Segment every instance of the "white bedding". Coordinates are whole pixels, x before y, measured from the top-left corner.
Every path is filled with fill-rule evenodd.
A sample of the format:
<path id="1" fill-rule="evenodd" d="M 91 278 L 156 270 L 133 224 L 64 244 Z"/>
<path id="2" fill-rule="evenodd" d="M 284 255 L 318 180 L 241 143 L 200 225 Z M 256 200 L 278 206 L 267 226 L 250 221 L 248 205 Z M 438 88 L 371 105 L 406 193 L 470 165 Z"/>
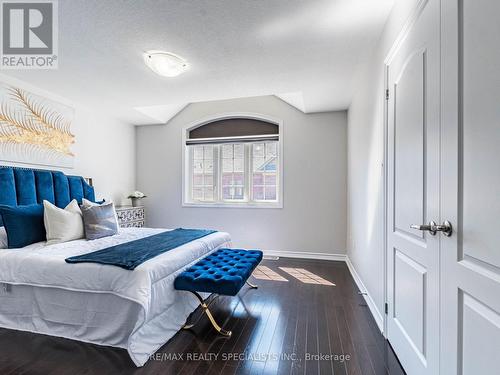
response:
<path id="1" fill-rule="evenodd" d="M 116 267 L 89 263 L 67 264 L 64 258 L 87 253 L 161 232 L 166 229 L 136 228 L 123 228 L 118 235 L 92 241 L 80 240 L 47 246 L 41 242 L 22 249 L 0 249 L 0 282 L 12 285 L 0 292 L 0 327 L 36 332 L 104 345 L 126 348 L 136 366 L 142 366 L 154 352 L 173 336 L 181 327 L 190 313 L 197 307 L 197 301 L 188 293 L 174 290 L 173 283 L 176 276 L 190 265 L 220 247 L 230 247 L 230 238 L 227 233 L 217 232 L 164 253 L 140 265 L 133 272 Z"/>

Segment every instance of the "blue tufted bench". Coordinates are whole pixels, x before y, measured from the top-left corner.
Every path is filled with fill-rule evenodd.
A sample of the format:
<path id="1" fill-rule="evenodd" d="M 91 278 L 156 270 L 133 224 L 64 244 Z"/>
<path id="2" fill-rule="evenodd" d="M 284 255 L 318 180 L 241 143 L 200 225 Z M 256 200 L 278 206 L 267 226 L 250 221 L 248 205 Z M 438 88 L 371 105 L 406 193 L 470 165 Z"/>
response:
<path id="1" fill-rule="evenodd" d="M 175 289 L 191 292 L 197 297 L 203 310 L 206 314 L 211 322 L 218 332 L 226 336 L 230 336 L 232 332 L 223 330 L 215 321 L 209 310 L 207 305 L 203 299 L 199 294 L 201 292 L 223 295 L 235 296 L 246 282 L 252 288 L 258 287 L 248 282 L 248 279 L 251 275 L 253 271 L 261 261 L 263 256 L 262 251 L 256 250 L 228 249 L 223 248 L 216 251 L 199 261 L 176 277 L 174 284 Z M 189 329 L 197 323 L 184 325 L 183 329 Z"/>

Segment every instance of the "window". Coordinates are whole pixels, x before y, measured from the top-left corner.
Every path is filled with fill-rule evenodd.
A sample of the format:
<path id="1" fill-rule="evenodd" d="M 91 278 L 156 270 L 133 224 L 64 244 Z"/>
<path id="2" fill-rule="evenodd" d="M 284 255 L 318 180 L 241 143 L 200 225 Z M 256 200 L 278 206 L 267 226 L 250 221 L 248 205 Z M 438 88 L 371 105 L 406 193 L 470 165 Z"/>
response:
<path id="1" fill-rule="evenodd" d="M 203 129 L 199 127 L 187 132 L 185 151 L 185 184 L 183 201 L 185 205 L 208 206 L 265 207 L 281 207 L 281 196 L 280 147 L 279 134 L 266 134 L 250 135 L 238 133 L 238 135 L 220 136 L 225 134 L 221 129 L 220 123 L 216 126 L 211 121 L 209 129 Z M 256 133 L 254 125 L 250 126 L 246 122 L 247 132 Z M 217 129 L 217 136 L 211 137 L 212 130 Z M 277 133 L 277 125 L 272 124 L 273 128 L 272 132 Z M 230 130 L 234 131 L 239 127 L 233 125 Z M 225 121 L 225 126 L 231 126 L 231 122 Z"/>
<path id="2" fill-rule="evenodd" d="M 214 200 L 214 146 L 210 145 L 192 147 L 192 198 L 196 201 L 204 201 L 209 202 Z"/>
<path id="3" fill-rule="evenodd" d="M 251 155 L 252 153 L 252 196 L 254 201 L 276 201 L 277 197 L 277 171 L 278 163 L 277 142 L 268 142 L 264 143 L 256 143 L 252 144 Z"/>
<path id="4" fill-rule="evenodd" d="M 224 144 L 219 146 L 221 151 L 221 160 L 222 166 L 221 171 L 221 180 L 220 185 L 222 189 L 222 201 L 244 201 L 246 197 L 245 196 L 245 144 Z"/>

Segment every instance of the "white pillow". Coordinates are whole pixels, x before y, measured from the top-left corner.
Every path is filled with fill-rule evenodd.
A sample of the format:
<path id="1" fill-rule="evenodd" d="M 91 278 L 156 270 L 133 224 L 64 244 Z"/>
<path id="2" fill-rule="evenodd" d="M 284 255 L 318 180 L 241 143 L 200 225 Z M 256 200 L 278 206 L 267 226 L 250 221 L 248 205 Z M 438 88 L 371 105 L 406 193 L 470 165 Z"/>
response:
<path id="1" fill-rule="evenodd" d="M 8 247 L 8 240 L 6 231 L 4 226 L 1 226 L 0 229 L 0 249 L 7 249 Z"/>
<path id="2" fill-rule="evenodd" d="M 46 231 L 47 245 L 66 242 L 83 238 L 85 237 L 82 213 L 76 200 L 72 200 L 64 209 L 60 208 L 45 200 L 43 201 L 44 209 L 44 222 Z"/>

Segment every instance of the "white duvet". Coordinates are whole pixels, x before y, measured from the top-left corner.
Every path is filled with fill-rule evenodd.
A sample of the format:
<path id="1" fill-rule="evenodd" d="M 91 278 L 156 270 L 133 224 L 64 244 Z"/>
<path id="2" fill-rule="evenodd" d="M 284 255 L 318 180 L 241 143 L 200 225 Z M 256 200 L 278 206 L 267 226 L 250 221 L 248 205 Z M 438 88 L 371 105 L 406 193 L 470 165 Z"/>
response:
<path id="1" fill-rule="evenodd" d="M 37 287 L 42 289 L 53 288 L 59 290 L 111 295 L 139 304 L 139 309 L 131 309 L 126 321 L 134 320 L 129 328 L 116 326 L 116 322 L 107 324 L 100 322 L 99 326 L 102 332 L 87 329 L 91 320 L 87 318 L 78 328 L 68 324 L 55 326 L 46 314 L 42 322 L 39 318 L 40 313 L 31 317 L 30 321 L 12 318 L 10 313 L 0 309 L 0 325 L 10 328 L 37 332 L 105 345 L 123 347 L 127 349 L 136 366 L 142 366 L 152 354 L 175 334 L 185 321 L 187 317 L 196 307 L 196 300 L 189 293 L 175 291 L 173 287 L 174 280 L 177 275 L 192 264 L 218 248 L 230 246 L 230 236 L 223 232 L 217 232 L 173 249 L 145 262 L 132 271 L 113 266 L 91 263 L 69 264 L 64 261 L 68 257 L 84 254 L 165 231 L 167 229 L 135 228 L 123 228 L 118 235 L 91 241 L 79 240 L 47 246 L 43 243 L 34 244 L 22 249 L 0 249 L 0 282 L 13 285 Z M 16 296 L 27 292 L 20 288 L 18 293 L 11 296 L 10 301 L 14 302 Z M 45 299 L 32 302 L 38 307 L 46 303 Z M 4 292 L 0 298 L 10 296 Z M 17 298 L 24 301 L 26 296 Z M 89 316 L 86 308 L 84 316 Z"/>

